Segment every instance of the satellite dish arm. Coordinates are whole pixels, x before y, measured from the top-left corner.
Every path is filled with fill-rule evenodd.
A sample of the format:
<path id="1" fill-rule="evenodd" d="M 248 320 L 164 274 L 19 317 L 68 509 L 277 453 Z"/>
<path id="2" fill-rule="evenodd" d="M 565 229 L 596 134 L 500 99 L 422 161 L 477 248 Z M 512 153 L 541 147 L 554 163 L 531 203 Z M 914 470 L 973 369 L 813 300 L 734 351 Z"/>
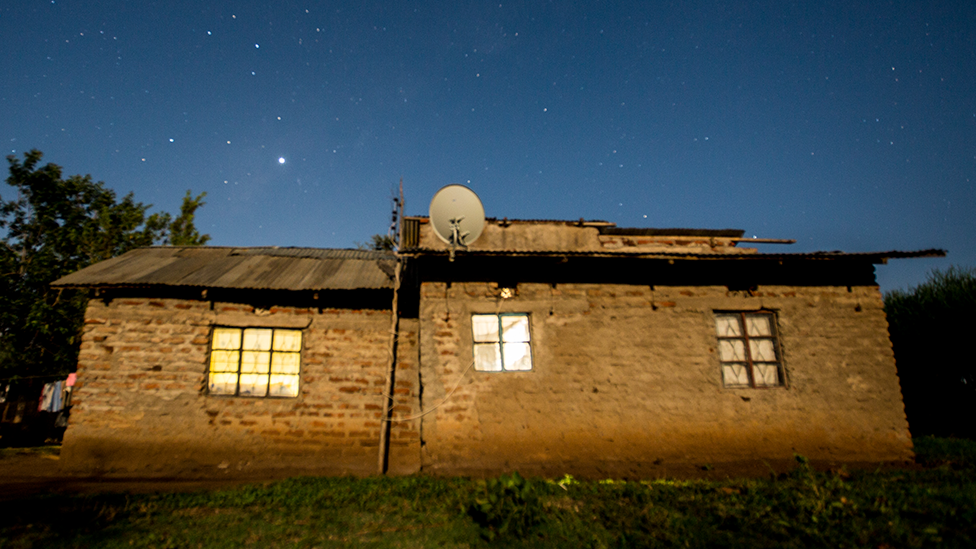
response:
<path id="1" fill-rule="evenodd" d="M 452 229 L 452 233 L 451 237 L 452 243 L 465 247 L 466 246 L 465 242 L 466 238 L 470 233 L 466 231 L 462 233 L 460 223 L 465 219 L 465 215 L 459 217 L 450 219 Z"/>
<path id="2" fill-rule="evenodd" d="M 451 245 L 449 261 L 453 262 L 455 257 L 455 252 L 458 246 L 466 248 L 464 241 L 469 234 L 468 232 L 461 232 L 460 222 L 464 220 L 465 216 L 458 216 L 460 217 L 453 218 L 449 220 L 451 225 Z"/>

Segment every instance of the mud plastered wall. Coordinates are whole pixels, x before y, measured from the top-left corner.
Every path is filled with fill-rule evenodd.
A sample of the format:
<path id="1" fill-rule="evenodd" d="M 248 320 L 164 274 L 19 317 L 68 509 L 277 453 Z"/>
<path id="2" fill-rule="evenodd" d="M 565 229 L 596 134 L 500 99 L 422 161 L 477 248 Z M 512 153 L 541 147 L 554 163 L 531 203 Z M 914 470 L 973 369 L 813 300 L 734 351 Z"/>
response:
<path id="1" fill-rule="evenodd" d="M 263 310 L 241 304 L 169 299 L 116 299 L 109 302 L 92 300 L 87 311 L 80 355 L 74 407 L 64 441 L 62 461 L 66 468 L 90 473 L 215 475 L 238 474 L 271 469 L 328 474 L 374 474 L 377 468 L 378 446 L 389 353 L 390 311 L 275 307 Z M 260 398 L 209 396 L 206 389 L 211 331 L 214 325 L 302 328 L 303 338 L 300 391 L 298 398 Z M 394 424 L 390 451 L 396 453 L 399 471 L 406 472 L 419 468 L 419 426 L 413 423 Z M 416 362 L 407 364 L 397 379 L 396 402 L 399 410 L 412 414 L 418 387 Z M 408 336 L 399 348 L 416 356 L 414 336 Z"/>
<path id="2" fill-rule="evenodd" d="M 556 475 L 567 473 L 592 476 L 645 476 L 666 473 L 669 466 L 744 462 L 791 461 L 794 453 L 829 462 L 899 461 L 912 458 L 911 443 L 880 295 L 876 287 L 759 287 L 750 292 L 729 291 L 726 287 L 680 287 L 568 284 L 519 284 L 516 298 L 503 299 L 495 285 L 482 283 L 424 283 L 422 289 L 420 340 L 424 411 L 430 411 L 423 423 L 423 469 L 430 472 L 484 474 L 510 470 Z M 730 389 L 723 386 L 714 318 L 714 310 L 764 310 L 776 311 L 787 385 L 768 389 Z M 517 312 L 530 314 L 533 366 L 530 372 L 478 372 L 472 368 L 471 313 Z"/>

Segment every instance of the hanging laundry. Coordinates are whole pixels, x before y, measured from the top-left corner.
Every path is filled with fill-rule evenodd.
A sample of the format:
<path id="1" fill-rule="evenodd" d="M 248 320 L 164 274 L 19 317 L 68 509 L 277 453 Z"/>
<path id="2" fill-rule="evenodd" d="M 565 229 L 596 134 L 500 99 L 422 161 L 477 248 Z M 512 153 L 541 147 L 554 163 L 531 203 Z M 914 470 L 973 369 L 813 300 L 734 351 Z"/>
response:
<path id="1" fill-rule="evenodd" d="M 53 396 L 53 384 L 48 383 L 43 386 L 38 408 L 38 411 L 48 411 L 50 407 Z"/>
<path id="2" fill-rule="evenodd" d="M 60 380 L 53 383 L 52 391 L 53 393 L 52 398 L 51 407 L 49 411 L 54 412 L 60 411 L 63 407 L 63 398 L 62 387 L 63 381 Z"/>
<path id="3" fill-rule="evenodd" d="M 64 380 L 60 380 L 54 382 L 46 383 L 43 387 L 38 408 L 38 411 L 57 412 L 63 408 L 64 401 L 63 388 Z"/>

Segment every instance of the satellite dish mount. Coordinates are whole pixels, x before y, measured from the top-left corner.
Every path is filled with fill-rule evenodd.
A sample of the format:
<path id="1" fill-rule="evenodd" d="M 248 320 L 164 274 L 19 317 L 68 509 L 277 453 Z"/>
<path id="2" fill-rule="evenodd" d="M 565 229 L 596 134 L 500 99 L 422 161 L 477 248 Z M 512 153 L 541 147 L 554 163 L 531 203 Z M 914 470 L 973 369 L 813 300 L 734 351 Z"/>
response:
<path id="1" fill-rule="evenodd" d="M 479 237 L 483 230 L 485 221 L 483 205 L 475 193 L 471 190 L 461 185 L 449 185 L 439 190 L 434 196 L 430 205 L 430 221 L 435 232 L 440 239 L 450 245 L 449 261 L 453 262 L 458 248 L 465 249 Z"/>

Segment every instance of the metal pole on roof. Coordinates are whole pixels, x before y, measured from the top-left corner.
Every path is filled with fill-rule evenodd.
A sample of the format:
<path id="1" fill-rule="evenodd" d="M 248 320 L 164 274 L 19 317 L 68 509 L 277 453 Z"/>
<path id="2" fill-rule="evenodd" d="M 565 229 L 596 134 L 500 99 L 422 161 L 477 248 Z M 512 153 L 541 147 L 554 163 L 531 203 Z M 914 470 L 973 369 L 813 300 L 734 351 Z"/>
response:
<path id="1" fill-rule="evenodd" d="M 396 219 L 397 246 L 395 250 L 396 260 L 394 275 L 394 282 L 391 315 L 391 323 L 388 365 L 380 426 L 380 433 L 378 463 L 378 474 L 383 475 L 388 471 L 389 463 L 389 444 L 391 436 L 392 410 L 395 404 L 394 399 L 398 345 L 399 314 L 398 307 L 398 295 L 401 277 L 403 259 L 399 253 L 399 246 L 402 241 L 402 233 L 403 229 L 401 221 L 403 214 L 403 183 L 401 177 L 399 189 L 399 199 L 397 204 Z"/>

